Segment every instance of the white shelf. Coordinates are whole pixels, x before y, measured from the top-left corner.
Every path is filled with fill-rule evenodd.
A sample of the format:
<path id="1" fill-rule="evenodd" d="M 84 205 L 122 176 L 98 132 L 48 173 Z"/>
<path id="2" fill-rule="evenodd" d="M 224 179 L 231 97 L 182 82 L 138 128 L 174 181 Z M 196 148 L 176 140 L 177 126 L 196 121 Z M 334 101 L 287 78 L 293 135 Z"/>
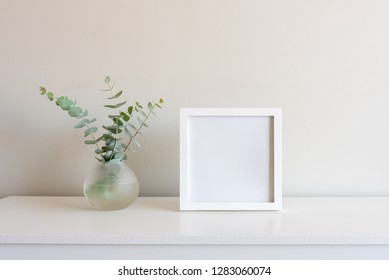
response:
<path id="1" fill-rule="evenodd" d="M 218 247 L 235 248 L 237 253 L 241 247 L 258 253 L 258 248 L 266 248 L 274 245 L 287 247 L 305 245 L 327 245 L 329 249 L 335 245 L 352 245 L 356 248 L 362 246 L 366 248 L 384 248 L 388 252 L 389 238 L 389 198 L 385 197 L 353 198 L 284 197 L 282 211 L 179 211 L 179 198 L 174 197 L 162 198 L 139 198 L 131 207 L 121 211 L 105 212 L 92 209 L 83 197 L 8 197 L 0 200 L 0 258 L 15 257 L 12 253 L 22 252 L 20 248 L 33 248 L 32 245 L 78 246 L 79 251 L 82 245 L 112 245 L 116 248 L 135 248 L 139 249 L 154 245 L 167 248 L 167 252 L 179 247 L 186 248 L 199 246 L 217 249 Z"/>

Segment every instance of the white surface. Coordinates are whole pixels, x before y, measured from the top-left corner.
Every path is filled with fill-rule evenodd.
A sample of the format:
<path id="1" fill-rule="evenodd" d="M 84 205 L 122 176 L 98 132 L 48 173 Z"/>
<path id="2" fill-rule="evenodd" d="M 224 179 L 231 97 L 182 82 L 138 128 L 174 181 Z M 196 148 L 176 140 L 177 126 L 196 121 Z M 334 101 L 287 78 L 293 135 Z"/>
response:
<path id="1" fill-rule="evenodd" d="M 39 96 L 38 86 L 45 85 L 51 90 L 74 98 L 100 120 L 107 112 L 100 107 L 103 102 L 104 75 L 111 75 L 120 89 L 132 100 L 165 98 L 166 104 L 140 140 L 143 147 L 130 156 L 129 163 L 139 178 L 142 196 L 179 196 L 179 107 L 282 107 L 284 115 L 284 196 L 389 196 L 389 128 L 389 51 L 389 1 L 335 1 L 289 0 L 269 1 L 247 0 L 130 0 L 117 0 L 107 6 L 107 1 L 0 0 L 0 70 L 2 83 L 0 87 L 0 197 L 11 195 L 81 195 L 84 176 L 94 163 L 93 148 L 84 146 L 82 131 L 73 130 L 75 122 L 63 112 Z"/>
<path id="2" fill-rule="evenodd" d="M 181 210 L 256 210 L 260 209 L 277 210 L 281 208 L 282 173 L 282 122 L 281 109 L 277 108 L 188 108 L 181 109 L 180 138 L 180 206 Z"/>
<path id="3" fill-rule="evenodd" d="M 232 211 L 183 212 L 179 211 L 179 198 L 140 198 L 127 210 L 112 212 L 103 212 L 91 209 L 83 197 L 8 197 L 0 201 L 0 259 L 240 259 L 389 259 L 389 198 L 284 198 L 284 210 L 276 212 L 272 211 L 254 212 L 250 211 L 230 212 Z"/>
<path id="4" fill-rule="evenodd" d="M 252 244 L 317 244 L 357 244 L 361 245 L 384 244 L 389 245 L 389 224 L 385 221 L 389 220 L 389 198 L 284 198 L 284 209 L 280 211 L 217 211 L 195 212 L 179 211 L 179 198 L 140 198 L 129 208 L 122 211 L 102 212 L 90 208 L 83 197 L 8 197 L 0 201 L 0 243 L 55 244 L 160 244 L 168 245 L 187 244 L 206 244 L 213 245 L 228 244 L 233 245 Z"/>

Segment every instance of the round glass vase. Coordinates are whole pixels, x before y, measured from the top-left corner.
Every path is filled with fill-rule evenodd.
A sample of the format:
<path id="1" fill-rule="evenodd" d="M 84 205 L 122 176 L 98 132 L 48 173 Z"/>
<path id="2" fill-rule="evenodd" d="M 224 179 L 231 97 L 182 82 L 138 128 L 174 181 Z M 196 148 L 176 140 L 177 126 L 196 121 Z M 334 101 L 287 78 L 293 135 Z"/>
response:
<path id="1" fill-rule="evenodd" d="M 138 196 L 139 192 L 139 185 L 138 180 L 134 172 L 122 161 L 109 161 L 111 162 L 100 163 L 96 164 L 86 178 L 83 187 L 85 196 L 91 205 L 95 208 L 102 210 L 118 210 L 126 208 L 134 202 Z"/>

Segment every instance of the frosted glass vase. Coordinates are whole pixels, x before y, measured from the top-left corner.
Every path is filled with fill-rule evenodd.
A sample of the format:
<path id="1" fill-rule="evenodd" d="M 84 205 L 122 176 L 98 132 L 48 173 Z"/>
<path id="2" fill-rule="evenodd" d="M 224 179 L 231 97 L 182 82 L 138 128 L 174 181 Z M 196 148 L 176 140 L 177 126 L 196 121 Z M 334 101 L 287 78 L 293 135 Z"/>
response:
<path id="1" fill-rule="evenodd" d="M 134 202 L 138 196 L 139 192 L 139 185 L 138 180 L 134 172 L 122 161 L 113 161 L 105 163 L 100 163 L 96 164 L 86 178 L 83 187 L 85 196 L 91 205 L 96 208 L 102 210 L 118 210 L 126 208 Z"/>

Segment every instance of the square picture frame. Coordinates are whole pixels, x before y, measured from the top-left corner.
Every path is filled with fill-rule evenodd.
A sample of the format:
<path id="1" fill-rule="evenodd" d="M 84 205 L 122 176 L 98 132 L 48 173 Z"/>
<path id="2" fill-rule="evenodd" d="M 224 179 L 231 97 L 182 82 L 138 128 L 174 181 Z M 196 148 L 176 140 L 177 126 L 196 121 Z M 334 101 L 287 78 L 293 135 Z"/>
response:
<path id="1" fill-rule="evenodd" d="M 280 210 L 282 206 L 282 108 L 181 108 L 180 113 L 180 210 Z"/>

